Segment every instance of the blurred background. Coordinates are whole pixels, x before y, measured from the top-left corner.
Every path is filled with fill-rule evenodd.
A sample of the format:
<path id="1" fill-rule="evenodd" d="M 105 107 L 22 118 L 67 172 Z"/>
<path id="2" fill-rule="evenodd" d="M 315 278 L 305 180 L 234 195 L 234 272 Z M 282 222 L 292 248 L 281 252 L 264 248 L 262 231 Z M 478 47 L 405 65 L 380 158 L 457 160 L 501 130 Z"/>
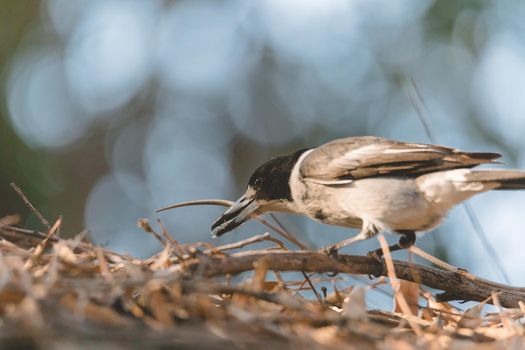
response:
<path id="1" fill-rule="evenodd" d="M 42 228 L 8 184 L 15 181 L 50 222 L 64 215 L 63 235 L 73 236 L 88 228 L 92 239 L 111 248 L 139 256 L 148 256 L 160 250 L 157 242 L 135 226 L 138 218 L 160 219 L 172 235 L 181 242 L 210 241 L 210 224 L 224 209 L 220 207 L 192 207 L 154 215 L 155 209 L 180 201 L 208 198 L 236 199 L 243 191 L 252 169 L 272 156 L 320 144 L 340 136 L 375 135 L 408 141 L 431 142 L 414 107 L 427 107 L 426 118 L 437 143 L 469 150 L 501 152 L 507 167 L 525 168 L 525 2 L 518 0 L 483 1 L 427 0 L 276 0 L 242 1 L 21 0 L 0 2 L 0 216 L 17 212 L 23 214 L 25 227 Z M 478 196 L 469 202 L 498 257 L 485 248 L 463 208 L 456 208 L 438 231 L 424 235 L 417 244 L 453 264 L 488 278 L 503 281 L 502 268 L 513 284 L 525 285 L 523 262 L 525 192 L 496 192 Z M 279 215 L 286 228 L 315 248 L 356 234 L 346 229 L 317 224 L 305 218 Z M 225 243 L 267 231 L 258 223 L 250 223 L 214 242 Z M 345 250 L 361 254 L 379 245 L 374 239 Z M 423 101 L 412 103 L 409 97 L 416 95 L 411 80 L 415 82 Z"/>

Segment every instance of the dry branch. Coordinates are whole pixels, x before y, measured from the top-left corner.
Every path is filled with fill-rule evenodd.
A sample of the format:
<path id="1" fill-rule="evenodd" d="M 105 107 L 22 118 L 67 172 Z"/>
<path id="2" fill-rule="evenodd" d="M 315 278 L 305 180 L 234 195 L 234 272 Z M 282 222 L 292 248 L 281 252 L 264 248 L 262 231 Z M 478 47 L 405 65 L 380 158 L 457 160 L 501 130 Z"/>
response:
<path id="1" fill-rule="evenodd" d="M 323 253 L 311 251 L 292 251 L 257 250 L 243 252 L 227 256 L 212 256 L 205 260 L 194 259 L 185 266 L 192 270 L 201 272 L 204 276 L 209 277 L 230 274 L 236 274 L 254 269 L 254 264 L 261 259 L 265 261 L 269 270 L 284 271 L 298 271 L 324 273 L 329 272 L 370 275 L 375 276 L 388 276 L 386 265 L 366 256 L 339 255 L 339 262 Z M 421 283 L 425 286 L 445 291 L 437 296 L 438 301 L 463 300 L 481 301 L 491 297 L 493 292 L 498 292 L 501 305 L 505 307 L 518 308 L 520 301 L 525 302 L 525 289 L 508 286 L 470 275 L 466 272 L 451 272 L 398 260 L 394 260 L 395 273 L 398 278 L 409 281 Z"/>

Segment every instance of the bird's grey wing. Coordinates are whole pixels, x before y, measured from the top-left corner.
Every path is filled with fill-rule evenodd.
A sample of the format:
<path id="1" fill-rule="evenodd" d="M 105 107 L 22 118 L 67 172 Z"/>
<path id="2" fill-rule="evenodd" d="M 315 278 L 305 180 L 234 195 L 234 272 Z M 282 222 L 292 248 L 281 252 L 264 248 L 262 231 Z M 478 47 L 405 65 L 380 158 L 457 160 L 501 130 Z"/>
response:
<path id="1" fill-rule="evenodd" d="M 310 152 L 301 163 L 300 171 L 301 177 L 320 183 L 337 185 L 350 182 L 357 179 L 381 176 L 416 176 L 431 172 L 460 168 L 469 168 L 485 163 L 493 163 L 493 160 L 501 156 L 495 153 L 482 153 L 464 152 L 456 149 L 436 145 L 409 143 L 384 139 L 377 137 L 366 136 L 364 137 L 352 137 L 335 140 L 319 147 Z"/>

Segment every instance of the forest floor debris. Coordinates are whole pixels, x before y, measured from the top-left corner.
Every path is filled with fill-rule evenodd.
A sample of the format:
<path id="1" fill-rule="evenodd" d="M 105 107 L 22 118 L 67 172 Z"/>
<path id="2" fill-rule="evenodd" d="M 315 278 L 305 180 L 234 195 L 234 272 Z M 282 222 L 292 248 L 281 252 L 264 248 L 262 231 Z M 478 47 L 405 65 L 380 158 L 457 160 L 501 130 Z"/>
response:
<path id="1" fill-rule="evenodd" d="M 139 223 L 144 230 L 156 236 L 164 249 L 146 260 L 116 253 L 90 243 L 82 236 L 71 239 L 60 239 L 55 234 L 60 225 L 60 218 L 44 233 L 13 226 L 14 218 L 0 219 L 0 347 L 54 349 L 66 345 L 70 348 L 83 348 L 80 344 L 103 345 L 107 348 L 159 348 L 170 345 L 191 346 L 202 349 L 279 347 L 284 348 L 391 349 L 418 348 L 427 349 L 454 348 L 492 348 L 525 347 L 524 324 L 525 303 L 518 301 L 516 307 L 506 308 L 501 306 L 501 294 L 493 291 L 490 298 L 463 312 L 446 302 L 438 302 L 431 293 L 411 282 L 402 282 L 400 289 L 410 306 L 411 313 L 370 310 L 365 303 L 366 287 L 350 287 L 343 289 L 318 287 L 319 281 L 331 280 L 324 273 L 328 269 L 358 273 L 359 268 L 343 266 L 355 263 L 370 267 L 373 263 L 366 257 L 348 257 L 348 263 L 331 261 L 331 257 L 322 258 L 315 252 L 287 250 L 282 242 L 268 234 L 256 236 L 240 242 L 215 247 L 207 243 L 180 244 L 161 227 L 158 234 L 146 220 Z M 282 277 L 281 270 L 303 271 L 304 278 L 292 280 Z M 481 314 L 481 307 L 488 302 L 500 307 L 497 314 Z M 251 250 L 250 244 L 266 242 L 267 247 Z M 513 293 L 525 293 L 519 288 L 512 288 Z M 241 278 L 231 277 L 245 271 Z"/>

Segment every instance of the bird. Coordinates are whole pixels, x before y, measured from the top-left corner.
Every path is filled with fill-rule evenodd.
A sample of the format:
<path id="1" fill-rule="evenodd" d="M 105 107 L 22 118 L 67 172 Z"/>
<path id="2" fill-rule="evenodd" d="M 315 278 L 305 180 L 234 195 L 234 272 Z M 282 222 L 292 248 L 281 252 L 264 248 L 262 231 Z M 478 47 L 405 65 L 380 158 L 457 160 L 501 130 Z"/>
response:
<path id="1" fill-rule="evenodd" d="M 343 247 L 371 237 L 381 232 L 387 232 L 399 235 L 398 242 L 390 246 L 390 251 L 406 249 L 415 244 L 416 233 L 429 231 L 440 225 L 451 209 L 474 195 L 492 190 L 510 190 L 525 189 L 525 171 L 500 169 L 472 169 L 483 164 L 497 164 L 501 154 L 488 152 L 467 152 L 454 148 L 431 144 L 402 142 L 374 136 L 358 136 L 337 139 L 313 148 L 304 148 L 294 152 L 272 158 L 254 170 L 249 179 L 245 193 L 226 210 L 212 225 L 211 230 L 214 237 L 220 236 L 238 227 L 251 218 L 270 212 L 283 212 L 303 215 L 321 223 L 359 229 L 358 234 L 343 241 L 325 246 L 323 250 L 333 256 Z M 367 254 L 381 260 L 382 250 L 378 249 Z"/>

